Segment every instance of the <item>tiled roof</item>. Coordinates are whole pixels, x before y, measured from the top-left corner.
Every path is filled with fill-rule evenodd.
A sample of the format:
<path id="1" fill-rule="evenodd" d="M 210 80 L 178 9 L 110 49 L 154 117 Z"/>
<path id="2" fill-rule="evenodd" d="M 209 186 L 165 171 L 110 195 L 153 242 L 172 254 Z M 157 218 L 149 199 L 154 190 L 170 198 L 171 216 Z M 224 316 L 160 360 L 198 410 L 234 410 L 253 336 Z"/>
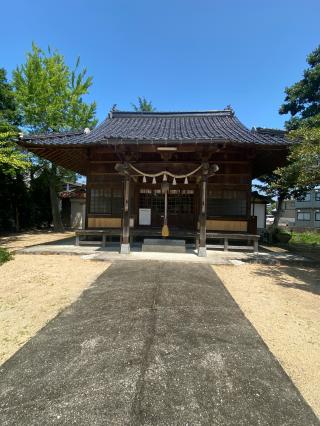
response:
<path id="1" fill-rule="evenodd" d="M 90 132 L 73 132 L 26 136 L 22 139 L 24 145 L 83 145 L 133 143 L 153 144 L 212 142 L 212 143 L 225 142 L 247 144 L 272 145 L 286 145 L 290 143 L 285 137 L 284 132 L 270 129 L 257 129 L 249 130 L 236 117 L 231 109 L 226 110 L 197 112 L 111 112 L 105 121 Z"/>

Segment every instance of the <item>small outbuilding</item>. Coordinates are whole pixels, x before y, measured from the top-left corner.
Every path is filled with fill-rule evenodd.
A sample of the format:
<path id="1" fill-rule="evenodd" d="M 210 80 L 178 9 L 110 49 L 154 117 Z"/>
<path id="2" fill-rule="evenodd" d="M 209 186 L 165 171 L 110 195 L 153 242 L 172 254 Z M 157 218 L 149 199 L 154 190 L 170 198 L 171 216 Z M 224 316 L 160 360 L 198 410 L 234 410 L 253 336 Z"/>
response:
<path id="1" fill-rule="evenodd" d="M 85 229 L 86 205 L 86 189 L 84 184 L 70 183 L 72 184 L 66 183 L 64 190 L 59 193 L 59 198 L 61 202 L 61 215 L 63 223 L 66 228 L 77 229 Z"/>
<path id="2" fill-rule="evenodd" d="M 256 219 L 254 219 L 256 224 L 257 232 L 262 233 L 266 228 L 267 206 L 268 203 L 270 203 L 270 198 L 266 196 L 264 196 L 256 191 L 254 191 L 253 193 L 252 191 L 251 202 L 251 216 Z"/>

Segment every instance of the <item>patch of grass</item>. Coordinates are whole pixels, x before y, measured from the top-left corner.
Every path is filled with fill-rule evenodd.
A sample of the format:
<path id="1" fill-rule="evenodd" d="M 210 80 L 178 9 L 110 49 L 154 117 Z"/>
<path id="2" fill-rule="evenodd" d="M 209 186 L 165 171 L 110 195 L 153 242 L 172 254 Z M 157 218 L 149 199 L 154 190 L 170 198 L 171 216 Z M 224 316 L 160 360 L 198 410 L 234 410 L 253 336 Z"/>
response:
<path id="1" fill-rule="evenodd" d="M 8 261 L 12 259 L 13 257 L 12 255 L 7 249 L 0 247 L 0 266 L 3 263 Z"/>
<path id="2" fill-rule="evenodd" d="M 296 244 L 315 245 L 319 245 L 320 247 L 320 233 L 312 232 L 304 232 L 300 233 L 294 232 L 292 234 L 292 239 L 290 240 L 290 244 Z"/>

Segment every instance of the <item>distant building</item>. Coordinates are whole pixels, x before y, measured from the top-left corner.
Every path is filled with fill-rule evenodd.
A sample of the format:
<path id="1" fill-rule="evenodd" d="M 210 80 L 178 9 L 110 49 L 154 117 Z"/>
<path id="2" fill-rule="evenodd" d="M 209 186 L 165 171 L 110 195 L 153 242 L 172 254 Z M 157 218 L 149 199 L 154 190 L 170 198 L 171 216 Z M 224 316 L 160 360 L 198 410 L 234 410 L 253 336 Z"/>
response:
<path id="1" fill-rule="evenodd" d="M 307 192 L 304 197 L 289 200 L 285 200 L 283 204 L 283 208 L 280 219 L 279 224 L 281 226 L 287 225 L 289 227 L 298 230 L 320 230 L 320 188 Z"/>

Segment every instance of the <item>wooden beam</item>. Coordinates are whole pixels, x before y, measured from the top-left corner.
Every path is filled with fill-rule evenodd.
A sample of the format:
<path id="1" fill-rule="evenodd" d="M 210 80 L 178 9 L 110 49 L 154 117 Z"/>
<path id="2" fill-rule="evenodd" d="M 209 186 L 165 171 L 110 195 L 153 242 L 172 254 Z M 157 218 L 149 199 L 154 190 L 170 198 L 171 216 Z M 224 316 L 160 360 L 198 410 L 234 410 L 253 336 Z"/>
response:
<path id="1" fill-rule="evenodd" d="M 105 175 L 108 176 L 112 175 L 117 176 L 119 175 L 116 171 L 112 172 L 93 172 L 91 169 L 90 174 L 92 176 L 101 176 Z"/>
<path id="2" fill-rule="evenodd" d="M 210 162 L 220 164 L 248 164 L 251 162 L 248 160 L 225 160 L 215 159 L 210 161 Z"/>
<path id="3" fill-rule="evenodd" d="M 118 162 L 117 158 L 112 160 L 89 160 L 89 163 L 92 164 L 107 164 L 112 163 L 110 164 L 114 163 L 114 164 Z"/>
<path id="4" fill-rule="evenodd" d="M 235 189 L 246 189 L 251 186 L 249 183 L 247 184 L 227 183 L 222 182 L 218 183 L 212 182 L 211 181 L 208 183 L 210 187 L 214 186 L 215 187 L 221 188 L 226 187 L 230 187 L 227 189 L 232 189 L 233 186 L 234 188 Z"/>
<path id="5" fill-rule="evenodd" d="M 252 176 L 248 173 L 221 173 L 217 172 L 215 176 L 217 177 L 220 176 L 242 176 L 247 177 L 248 175 L 248 177 Z"/>

